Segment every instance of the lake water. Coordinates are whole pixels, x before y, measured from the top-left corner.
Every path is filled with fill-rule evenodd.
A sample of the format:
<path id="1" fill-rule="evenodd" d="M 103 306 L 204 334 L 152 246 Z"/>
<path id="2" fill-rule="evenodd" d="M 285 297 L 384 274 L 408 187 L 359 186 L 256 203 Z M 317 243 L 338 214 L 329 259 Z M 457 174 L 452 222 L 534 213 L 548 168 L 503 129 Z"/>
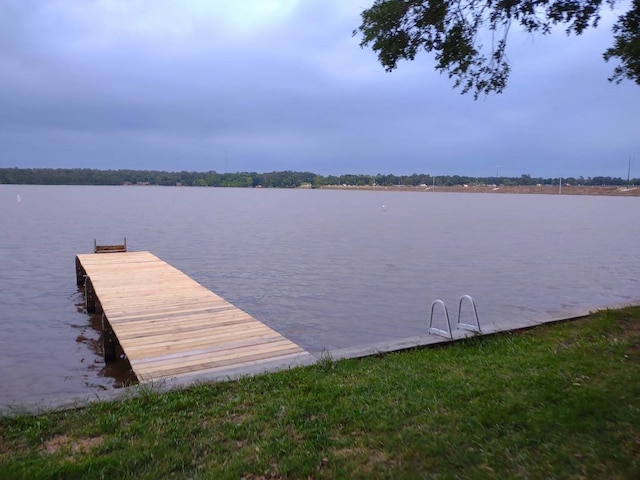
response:
<path id="1" fill-rule="evenodd" d="M 152 187 L 0 186 L 0 405 L 115 388 L 122 372 L 108 370 L 95 347 L 100 335 L 81 307 L 82 299 L 75 286 L 75 254 L 92 252 L 94 238 L 101 244 L 120 243 L 125 236 L 130 250 L 148 250 L 313 353 L 425 334 L 431 302 L 439 297 L 455 312 L 460 295 L 469 294 L 475 299 L 481 323 L 498 326 L 508 320 L 549 320 L 604 307 L 640 303 L 640 198 L 568 196 L 396 192 Z"/>

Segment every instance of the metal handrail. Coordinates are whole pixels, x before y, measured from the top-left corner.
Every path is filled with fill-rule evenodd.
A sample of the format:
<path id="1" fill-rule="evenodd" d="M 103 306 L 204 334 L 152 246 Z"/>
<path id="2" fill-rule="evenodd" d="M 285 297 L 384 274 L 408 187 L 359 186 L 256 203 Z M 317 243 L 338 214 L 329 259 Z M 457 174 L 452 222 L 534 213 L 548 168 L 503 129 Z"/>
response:
<path id="1" fill-rule="evenodd" d="M 429 324 L 428 334 L 437 334 L 448 338 L 453 339 L 448 311 L 445 304 L 442 300 L 438 299 L 432 303 L 431 308 L 431 312 Z M 432 326 L 433 322 L 433 318 L 434 310 L 436 304 L 441 305 L 444 311 L 447 325 L 448 331 L 437 328 Z"/>
<path id="2" fill-rule="evenodd" d="M 461 328 L 467 330 L 475 331 L 479 333 L 482 333 L 480 325 L 476 306 L 474 301 L 472 297 L 468 295 L 463 295 L 459 301 L 458 315 L 457 322 L 457 328 L 459 329 Z M 462 304 L 465 299 L 469 300 L 473 308 L 473 312 L 475 317 L 475 325 L 461 322 L 461 314 Z"/>

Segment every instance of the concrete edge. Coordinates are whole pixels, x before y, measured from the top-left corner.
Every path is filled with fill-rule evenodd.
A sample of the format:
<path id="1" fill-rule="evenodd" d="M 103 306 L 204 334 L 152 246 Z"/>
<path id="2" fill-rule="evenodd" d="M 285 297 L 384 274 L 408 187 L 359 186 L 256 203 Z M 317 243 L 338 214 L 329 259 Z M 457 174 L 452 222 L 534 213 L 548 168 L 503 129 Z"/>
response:
<path id="1" fill-rule="evenodd" d="M 289 356 L 283 359 L 274 359 L 247 366 L 243 366 L 217 369 L 210 372 L 187 374 L 158 381 L 151 380 L 140 384 L 146 387 L 159 391 L 168 391 L 186 388 L 192 385 L 225 381 L 234 381 L 245 377 L 288 370 L 314 364 L 318 362 L 318 357 L 308 352 L 304 352 L 293 356 Z"/>

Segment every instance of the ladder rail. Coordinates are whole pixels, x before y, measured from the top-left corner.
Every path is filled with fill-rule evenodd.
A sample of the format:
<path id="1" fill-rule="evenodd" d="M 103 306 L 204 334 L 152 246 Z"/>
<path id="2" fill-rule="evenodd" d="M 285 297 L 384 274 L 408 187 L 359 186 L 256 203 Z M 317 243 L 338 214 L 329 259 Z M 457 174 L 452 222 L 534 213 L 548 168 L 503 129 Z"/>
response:
<path id="1" fill-rule="evenodd" d="M 431 308 L 431 312 L 429 324 L 428 334 L 435 334 L 443 336 L 450 339 L 453 339 L 450 320 L 449 316 L 448 311 L 445 304 L 442 300 L 438 299 L 432 302 Z M 445 315 L 447 330 L 440 329 L 433 326 L 433 319 L 435 307 L 437 305 L 441 305 Z"/>
<path id="2" fill-rule="evenodd" d="M 463 329 L 473 331 L 480 333 L 482 333 L 478 315 L 477 310 L 475 303 L 473 299 L 470 295 L 463 295 L 459 301 L 457 323 L 457 329 Z M 462 323 L 461 318 L 462 304 L 465 299 L 468 300 L 472 307 L 475 320 L 475 324 Z"/>
<path id="3" fill-rule="evenodd" d="M 458 312 L 456 326 L 457 330 L 462 329 L 476 332 L 482 335 L 482 330 L 480 324 L 476 305 L 474 299 L 469 295 L 463 295 L 460 299 L 458 305 Z M 453 340 L 453 337 L 450 319 L 446 305 L 444 301 L 440 299 L 437 299 L 432 302 L 428 330 L 428 334 L 436 334 Z M 447 330 L 433 326 L 434 313 L 437 305 L 438 305 L 442 308 L 445 317 Z M 471 306 L 475 323 L 464 323 L 461 318 L 463 304 L 466 299 Z"/>

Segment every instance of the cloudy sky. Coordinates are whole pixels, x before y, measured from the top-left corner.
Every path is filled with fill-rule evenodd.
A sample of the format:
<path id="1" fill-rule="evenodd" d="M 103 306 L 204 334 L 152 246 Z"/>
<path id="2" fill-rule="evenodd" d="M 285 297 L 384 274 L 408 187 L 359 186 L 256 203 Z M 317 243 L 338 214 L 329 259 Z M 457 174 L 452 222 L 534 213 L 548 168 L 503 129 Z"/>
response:
<path id="1" fill-rule="evenodd" d="M 359 25 L 359 14 L 372 0 L 0 0 L 0 167 L 80 167 L 105 169 L 214 170 L 220 172 L 297 170 L 328 174 L 420 173 L 483 176 L 599 176 L 626 177 L 628 161 L 633 157 L 632 176 L 640 176 L 640 87 L 629 81 L 616 85 L 606 81 L 615 65 L 603 62 L 602 53 L 612 42 L 610 28 L 617 14 L 606 12 L 599 28 L 578 37 L 566 37 L 561 31 L 547 38 L 512 32 L 508 51 L 513 73 L 505 93 L 476 100 L 453 89 L 451 80 L 434 72 L 432 59 L 426 53 L 390 74 L 384 71 L 371 51 L 361 49 L 351 32 Z"/>

